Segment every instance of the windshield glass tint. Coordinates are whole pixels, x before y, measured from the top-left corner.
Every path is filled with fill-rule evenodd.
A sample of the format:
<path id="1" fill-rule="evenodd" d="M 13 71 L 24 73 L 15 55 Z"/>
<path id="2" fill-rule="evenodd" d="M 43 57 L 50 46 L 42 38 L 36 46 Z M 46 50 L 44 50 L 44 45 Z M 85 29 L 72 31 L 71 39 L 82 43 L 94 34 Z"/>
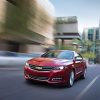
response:
<path id="1" fill-rule="evenodd" d="M 66 59 L 72 59 L 74 54 L 72 53 L 74 52 L 68 51 L 50 51 L 42 55 L 42 57 L 53 58 Z"/>

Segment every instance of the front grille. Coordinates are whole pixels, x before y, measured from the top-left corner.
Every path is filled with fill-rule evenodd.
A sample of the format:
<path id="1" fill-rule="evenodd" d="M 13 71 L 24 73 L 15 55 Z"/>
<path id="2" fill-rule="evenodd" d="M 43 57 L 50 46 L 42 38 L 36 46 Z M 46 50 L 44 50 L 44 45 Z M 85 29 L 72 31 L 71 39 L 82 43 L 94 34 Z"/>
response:
<path id="1" fill-rule="evenodd" d="M 49 79 L 48 77 L 37 76 L 29 75 L 30 78 L 36 80 L 45 80 L 45 81 Z"/>
<path id="2" fill-rule="evenodd" d="M 43 71 L 49 71 L 53 70 L 53 67 L 45 66 L 37 66 L 30 64 L 29 63 L 30 68 L 34 70 Z"/>

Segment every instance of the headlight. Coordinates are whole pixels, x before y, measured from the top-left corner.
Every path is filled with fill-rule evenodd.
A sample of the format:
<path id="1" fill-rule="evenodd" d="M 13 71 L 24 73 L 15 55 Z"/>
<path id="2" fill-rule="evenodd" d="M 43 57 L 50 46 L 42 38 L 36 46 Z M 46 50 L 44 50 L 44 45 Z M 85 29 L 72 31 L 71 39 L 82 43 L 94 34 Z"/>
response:
<path id="1" fill-rule="evenodd" d="M 64 68 L 64 66 L 60 66 L 58 67 L 54 67 L 54 70 L 63 70 Z"/>
<path id="2" fill-rule="evenodd" d="M 26 66 L 29 66 L 28 62 L 27 64 L 26 62 Z"/>

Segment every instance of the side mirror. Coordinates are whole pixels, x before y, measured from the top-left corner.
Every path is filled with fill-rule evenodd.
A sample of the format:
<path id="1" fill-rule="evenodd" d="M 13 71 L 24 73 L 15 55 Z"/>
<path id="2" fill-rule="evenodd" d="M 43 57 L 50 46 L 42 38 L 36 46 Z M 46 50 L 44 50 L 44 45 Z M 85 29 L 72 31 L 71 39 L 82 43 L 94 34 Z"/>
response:
<path id="1" fill-rule="evenodd" d="M 41 57 L 45 57 L 45 54 L 42 54 Z"/>
<path id="2" fill-rule="evenodd" d="M 80 57 L 75 57 L 75 61 L 82 61 L 84 59 Z"/>
<path id="3" fill-rule="evenodd" d="M 48 52 L 47 52 L 43 54 L 42 53 L 41 57 L 46 57 Z"/>

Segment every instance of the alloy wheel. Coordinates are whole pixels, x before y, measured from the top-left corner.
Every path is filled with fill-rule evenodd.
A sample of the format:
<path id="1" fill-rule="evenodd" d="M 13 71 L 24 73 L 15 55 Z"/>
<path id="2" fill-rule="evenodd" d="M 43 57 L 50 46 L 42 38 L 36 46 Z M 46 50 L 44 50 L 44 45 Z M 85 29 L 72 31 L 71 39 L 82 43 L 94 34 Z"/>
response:
<path id="1" fill-rule="evenodd" d="M 72 86 L 74 82 L 74 72 L 72 70 L 70 74 L 69 86 Z"/>

